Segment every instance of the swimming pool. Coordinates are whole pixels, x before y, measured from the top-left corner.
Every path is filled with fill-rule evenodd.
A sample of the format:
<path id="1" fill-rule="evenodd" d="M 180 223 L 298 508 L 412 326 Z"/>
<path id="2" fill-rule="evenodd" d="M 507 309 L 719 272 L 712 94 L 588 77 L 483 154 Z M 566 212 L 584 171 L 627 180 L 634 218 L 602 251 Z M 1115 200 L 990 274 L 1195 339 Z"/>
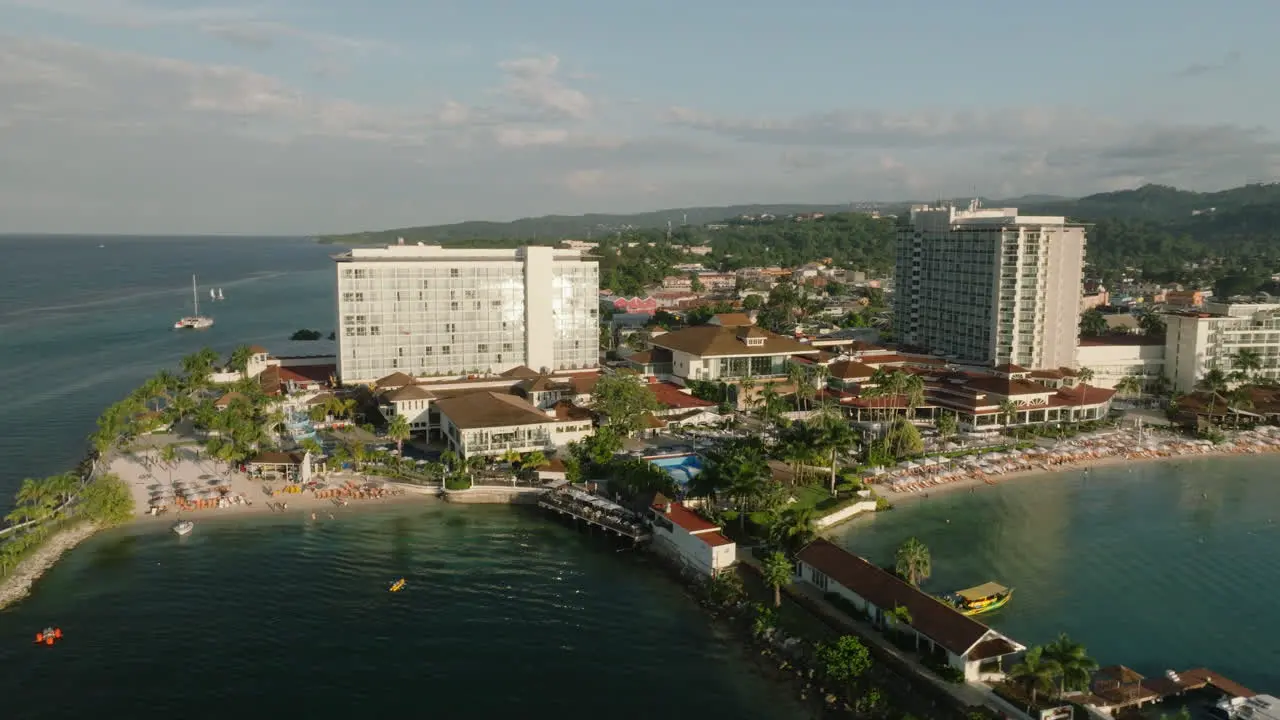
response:
<path id="1" fill-rule="evenodd" d="M 695 454 L 647 458 L 650 463 L 663 469 L 674 479 L 677 484 L 682 486 L 687 485 L 690 479 L 702 471 L 702 458 Z"/>

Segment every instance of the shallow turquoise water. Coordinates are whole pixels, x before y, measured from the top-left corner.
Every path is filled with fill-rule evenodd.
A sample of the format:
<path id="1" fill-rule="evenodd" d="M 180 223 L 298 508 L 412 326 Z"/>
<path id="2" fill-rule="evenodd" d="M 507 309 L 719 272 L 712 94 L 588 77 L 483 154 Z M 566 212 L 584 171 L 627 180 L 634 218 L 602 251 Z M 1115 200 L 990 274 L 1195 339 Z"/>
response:
<path id="1" fill-rule="evenodd" d="M 981 619 L 1026 644 L 1046 642 L 1062 630 L 1084 643 L 1102 664 L 1122 663 L 1149 675 L 1206 666 L 1260 692 L 1280 692 L 1280 616 L 1274 600 L 1280 592 L 1280 458 L 1271 455 L 1129 464 L 1056 475 L 965 492 L 943 494 L 838 528 L 836 541 L 876 562 L 891 564 L 895 547 L 914 534 L 931 548 L 934 575 L 924 587 L 939 593 L 994 580 L 1016 588 L 1010 605 Z"/>

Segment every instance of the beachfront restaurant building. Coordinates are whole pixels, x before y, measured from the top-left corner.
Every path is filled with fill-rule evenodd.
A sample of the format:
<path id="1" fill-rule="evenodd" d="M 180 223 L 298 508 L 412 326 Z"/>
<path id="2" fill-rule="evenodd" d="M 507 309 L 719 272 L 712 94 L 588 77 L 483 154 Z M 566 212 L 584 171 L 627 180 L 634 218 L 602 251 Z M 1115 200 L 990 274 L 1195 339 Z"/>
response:
<path id="1" fill-rule="evenodd" d="M 731 567 L 736 560 L 736 544 L 721 533 L 721 527 L 706 520 L 681 503 L 671 501 L 659 495 L 650 507 L 650 518 L 653 528 L 654 549 L 676 560 L 688 569 L 701 576 L 712 577 Z"/>
<path id="2" fill-rule="evenodd" d="M 904 624 L 894 619 L 894 608 L 904 607 L 912 620 L 904 627 L 914 635 L 917 649 L 962 672 L 967 681 L 987 681 L 1003 679 L 1005 671 L 1004 661 L 1025 650 L 1025 646 L 949 606 L 872 563 L 826 540 L 820 539 L 809 544 L 798 553 L 795 569 L 797 582 L 809 585 L 824 593 L 837 596 L 867 616 L 876 627 L 903 629 Z"/>
<path id="3" fill-rule="evenodd" d="M 244 470 L 252 476 L 264 479 L 278 479 L 290 482 L 305 483 L 311 479 L 312 469 L 312 458 L 309 451 L 297 452 L 263 451 L 245 462 Z"/>
<path id="4" fill-rule="evenodd" d="M 563 403 L 548 411 L 540 410 L 522 398 L 515 395 L 489 391 L 478 391 L 436 399 L 434 405 L 439 414 L 440 432 L 452 450 L 464 458 L 478 456 L 499 457 L 510 451 L 521 453 L 537 451 L 548 452 L 583 439 L 592 432 L 594 424 L 589 412 Z"/>

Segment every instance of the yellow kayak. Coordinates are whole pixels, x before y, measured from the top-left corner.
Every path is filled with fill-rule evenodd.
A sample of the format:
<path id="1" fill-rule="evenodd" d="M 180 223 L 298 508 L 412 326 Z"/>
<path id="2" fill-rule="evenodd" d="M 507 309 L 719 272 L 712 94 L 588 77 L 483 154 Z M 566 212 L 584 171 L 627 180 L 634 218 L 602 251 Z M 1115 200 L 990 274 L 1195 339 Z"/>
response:
<path id="1" fill-rule="evenodd" d="M 401 578 L 396 581 L 390 586 L 389 591 L 392 592 L 399 592 L 405 587 L 406 583 L 405 579 Z"/>

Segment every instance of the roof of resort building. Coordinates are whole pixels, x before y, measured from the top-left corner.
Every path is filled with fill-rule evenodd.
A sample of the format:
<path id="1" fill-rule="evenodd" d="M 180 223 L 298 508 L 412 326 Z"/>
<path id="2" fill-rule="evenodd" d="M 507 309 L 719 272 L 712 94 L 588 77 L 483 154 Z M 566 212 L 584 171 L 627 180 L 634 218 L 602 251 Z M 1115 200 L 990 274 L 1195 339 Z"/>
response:
<path id="1" fill-rule="evenodd" d="M 316 365 L 271 366 L 277 368 L 281 381 L 303 384 L 316 383 L 327 384 L 336 371 L 336 364 L 318 364 Z"/>
<path id="2" fill-rule="evenodd" d="M 523 380 L 515 386 L 526 392 L 543 392 L 572 389 L 569 383 L 562 379 L 554 378 L 548 375 L 540 375 L 536 377 Z"/>
<path id="3" fill-rule="evenodd" d="M 651 413 L 644 413 L 641 418 L 643 423 L 646 428 L 656 430 L 665 428 L 668 424 L 667 421 L 654 415 Z"/>
<path id="4" fill-rule="evenodd" d="M 475 429 L 491 427 L 507 427 L 556 422 L 553 418 L 538 410 L 521 398 L 512 395 L 485 391 L 479 391 L 438 399 L 435 406 L 455 426 L 461 429 Z"/>
<path id="5" fill-rule="evenodd" d="M 990 376 L 969 379 L 965 383 L 965 387 L 981 392 L 1001 395 L 1007 397 L 1015 397 L 1028 395 L 1049 394 L 1056 392 L 1055 389 L 1033 381 L 1000 377 Z"/>
<path id="6" fill-rule="evenodd" d="M 710 323 L 726 327 L 734 327 L 752 325 L 755 323 L 750 316 L 744 313 L 720 313 L 712 316 Z"/>
<path id="7" fill-rule="evenodd" d="M 392 402 L 397 402 L 415 400 L 427 400 L 435 397 L 431 392 L 417 385 L 407 385 L 386 391 L 381 395 L 382 399 Z"/>
<path id="8" fill-rule="evenodd" d="M 263 451 L 246 461 L 247 464 L 260 465 L 295 465 L 301 463 L 305 457 L 304 453 L 295 452 Z"/>
<path id="9" fill-rule="evenodd" d="M 843 360 L 830 364 L 830 373 L 831 377 L 843 380 L 866 379 L 870 379 L 876 371 L 876 369 L 862 362 L 854 360 Z"/>
<path id="10" fill-rule="evenodd" d="M 336 397 L 330 392 L 321 392 L 306 401 L 305 404 L 309 406 L 313 406 L 322 405 Z"/>
<path id="11" fill-rule="evenodd" d="M 883 610 L 890 610 L 898 606 L 906 607 L 912 619 L 910 626 L 956 655 L 962 655 L 972 649 L 989 631 L 988 627 L 948 606 L 877 566 L 823 539 L 818 539 L 806 546 L 796 557 Z"/>
<path id="12" fill-rule="evenodd" d="M 249 351 L 253 354 L 269 354 L 269 351 L 265 348 L 259 345 L 254 344 L 249 346 Z"/>
<path id="13" fill-rule="evenodd" d="M 562 421 L 570 421 L 593 420 L 595 416 L 591 410 L 577 406 L 572 401 L 565 399 L 557 402 L 553 405 L 552 409 L 555 414 L 556 419 Z"/>
<path id="14" fill-rule="evenodd" d="M 416 383 L 415 378 L 403 372 L 395 372 L 376 381 L 375 388 L 380 390 L 385 389 L 401 387 L 408 385 L 412 385 Z"/>
<path id="15" fill-rule="evenodd" d="M 711 547 L 717 547 L 731 544 L 734 542 L 720 532 L 709 532 L 695 535 L 695 537 Z"/>
<path id="16" fill-rule="evenodd" d="M 652 508 L 662 514 L 674 524 L 692 534 L 717 531 L 721 528 L 717 525 L 703 518 L 679 502 L 666 503 L 664 498 L 657 496 Z"/>
<path id="17" fill-rule="evenodd" d="M 1078 338 L 1079 346 L 1093 347 L 1102 346 L 1144 346 L 1165 345 L 1165 338 L 1161 335 L 1121 334 L 1109 334 L 1100 336 Z"/>
<path id="18" fill-rule="evenodd" d="M 567 376 L 570 383 L 573 387 L 576 394 L 588 394 L 592 392 L 602 377 L 602 373 L 598 370 L 590 373 L 577 373 Z"/>
<path id="19" fill-rule="evenodd" d="M 741 328 L 706 325 L 699 325 L 654 336 L 650 341 L 652 345 L 701 357 L 718 357 L 796 354 L 816 354 L 818 349 L 754 326 Z M 745 337 L 764 339 L 762 344 L 751 346 L 746 344 Z M 744 337 L 740 337 L 740 331 L 744 331 Z"/>
<path id="20" fill-rule="evenodd" d="M 526 379 L 539 377 L 540 373 L 524 365 L 519 365 L 500 373 L 501 377 Z"/>
<path id="21" fill-rule="evenodd" d="M 668 363 L 672 361 L 672 356 L 671 351 L 665 348 L 658 348 L 657 347 L 635 353 L 626 357 L 625 360 L 632 363 L 642 365 L 657 363 Z"/>
<path id="22" fill-rule="evenodd" d="M 221 396 L 219 399 L 214 402 L 214 406 L 221 408 L 229 406 L 233 401 L 246 399 L 244 395 L 235 391 L 231 391 Z"/>
<path id="23" fill-rule="evenodd" d="M 1011 363 L 1004 363 L 993 368 L 993 371 L 997 373 L 1008 374 L 1017 374 L 1030 372 L 1028 369 Z"/>
<path id="24" fill-rule="evenodd" d="M 716 403 L 696 397 L 673 384 L 661 382 L 653 382 L 646 385 L 659 404 L 666 409 L 685 409 L 714 407 Z"/>

